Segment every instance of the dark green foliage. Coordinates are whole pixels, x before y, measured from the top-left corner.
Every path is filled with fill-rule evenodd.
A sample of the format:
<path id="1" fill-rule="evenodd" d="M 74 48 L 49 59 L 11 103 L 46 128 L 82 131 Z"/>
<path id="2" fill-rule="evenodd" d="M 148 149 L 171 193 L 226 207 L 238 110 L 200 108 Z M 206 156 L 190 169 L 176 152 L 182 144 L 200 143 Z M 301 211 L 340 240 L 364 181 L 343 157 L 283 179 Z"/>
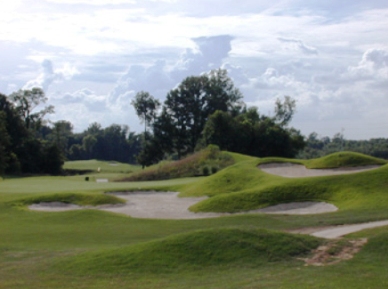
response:
<path id="1" fill-rule="evenodd" d="M 231 151 L 249 155 L 263 157 L 270 156 L 293 157 L 303 148 L 305 144 L 300 132 L 292 128 L 286 128 L 281 125 L 276 123 L 273 119 L 264 116 L 260 118 L 256 108 L 249 108 L 246 112 L 234 117 L 229 112 L 216 111 L 208 120 L 203 131 L 203 142 L 206 144 L 216 144 L 223 150 Z"/>
<path id="2" fill-rule="evenodd" d="M 198 269 L 202 270 L 211 266 L 252 266 L 265 265 L 269 262 L 284 261 L 290 261 L 295 257 L 305 255 L 321 243 L 318 239 L 308 236 L 293 235 L 284 233 L 280 233 L 259 229 L 224 228 L 198 231 L 173 236 L 160 240 L 104 252 L 83 254 L 72 258 L 65 262 L 61 262 L 60 267 L 73 272 L 78 272 L 83 275 L 88 274 L 123 274 L 136 272 L 143 273 L 169 273 L 188 270 Z"/>
<path id="3" fill-rule="evenodd" d="M 175 152 L 179 158 L 194 151 L 202 131 L 209 116 L 218 110 L 223 111 L 235 112 L 240 110 L 243 105 L 241 101 L 242 96 L 238 89 L 235 88 L 232 81 L 228 76 L 226 70 L 219 69 L 203 75 L 187 77 L 178 87 L 170 91 L 167 96 L 163 108 L 162 114 L 157 119 L 154 126 L 154 136 L 158 141 L 156 142 L 164 144 L 160 147 L 165 153 Z"/>
<path id="4" fill-rule="evenodd" d="M 69 139 L 69 146 L 72 139 L 72 143 L 68 150 L 68 158 L 71 160 L 81 160 L 96 159 L 110 161 L 115 161 L 127 163 L 136 163 L 136 155 L 138 155 L 142 145 L 142 136 L 129 131 L 128 126 L 124 125 L 113 124 L 103 129 L 99 123 L 92 123 L 87 130 Z"/>
<path id="5" fill-rule="evenodd" d="M 54 112 L 54 106 L 48 106 L 37 112 L 33 112 L 39 105 L 44 104 L 47 100 L 44 91 L 40 88 L 33 88 L 30 90 L 20 90 L 11 94 L 9 98 L 14 105 L 16 113 L 20 116 L 24 123 L 27 129 L 39 129 L 42 124 L 43 119 L 46 114 L 50 114 Z"/>

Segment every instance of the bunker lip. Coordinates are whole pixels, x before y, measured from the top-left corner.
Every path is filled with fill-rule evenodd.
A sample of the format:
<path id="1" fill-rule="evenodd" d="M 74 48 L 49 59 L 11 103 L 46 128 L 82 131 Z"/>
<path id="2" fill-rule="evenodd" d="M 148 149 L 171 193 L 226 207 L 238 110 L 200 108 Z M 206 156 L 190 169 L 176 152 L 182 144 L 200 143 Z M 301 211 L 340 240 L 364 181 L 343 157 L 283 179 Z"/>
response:
<path id="1" fill-rule="evenodd" d="M 166 219 L 187 219 L 210 218 L 243 214 L 255 214 L 259 213 L 282 214 L 316 214 L 332 212 L 338 209 L 333 205 L 321 202 L 298 202 L 282 204 L 265 208 L 232 214 L 228 213 L 197 213 L 191 212 L 187 209 L 198 202 L 206 199 L 208 197 L 192 198 L 178 198 L 178 192 L 154 192 L 125 192 L 109 193 L 117 196 L 122 199 L 126 200 L 126 204 L 110 205 L 106 205 L 94 207 L 81 207 L 74 205 L 53 203 L 50 207 L 50 203 L 36 204 L 29 206 L 31 210 L 47 211 L 51 212 L 60 211 L 64 211 L 74 209 L 90 209 L 90 208 L 117 213 L 128 215 L 132 217 L 139 218 Z"/>
<path id="2" fill-rule="evenodd" d="M 328 169 L 309 169 L 302 165 L 290 163 L 270 163 L 264 164 L 258 166 L 261 170 L 269 174 L 290 178 L 296 178 L 309 177 L 322 176 L 339 175 L 356 173 L 370 170 L 375 169 L 381 167 L 378 165 L 361 166 L 353 167 L 344 167 Z"/>

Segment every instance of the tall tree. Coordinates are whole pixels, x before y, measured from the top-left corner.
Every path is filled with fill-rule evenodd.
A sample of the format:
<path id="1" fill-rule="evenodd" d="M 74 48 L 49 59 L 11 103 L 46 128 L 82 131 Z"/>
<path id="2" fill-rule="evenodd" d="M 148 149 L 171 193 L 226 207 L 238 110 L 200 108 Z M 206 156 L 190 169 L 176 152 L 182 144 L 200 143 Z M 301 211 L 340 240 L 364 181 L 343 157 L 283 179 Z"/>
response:
<path id="1" fill-rule="evenodd" d="M 11 94 L 9 98 L 13 103 L 17 112 L 23 120 L 28 130 L 34 126 L 37 128 L 41 125 L 43 119 L 46 114 L 54 113 L 54 107 L 50 105 L 45 107 L 37 112 L 32 112 L 40 105 L 46 103 L 47 99 L 43 90 L 39 88 L 33 88 L 30 90 L 20 90 Z"/>
<path id="2" fill-rule="evenodd" d="M 176 151 L 179 157 L 194 150 L 198 141 L 201 137 L 201 133 L 209 116 L 218 110 L 223 111 L 235 112 L 240 110 L 244 105 L 242 101 L 242 95 L 237 88 L 235 88 L 233 82 L 228 76 L 226 70 L 219 69 L 200 76 L 192 76 L 188 77 L 181 82 L 178 87 L 170 91 L 167 96 L 164 105 L 162 113 L 155 125 L 160 135 L 170 138 L 172 145 L 172 149 Z"/>
<path id="3" fill-rule="evenodd" d="M 296 105 L 296 101 L 289 96 L 285 96 L 283 102 L 278 98 L 275 103 L 275 116 L 274 118 L 277 123 L 282 126 L 287 126 L 292 119 L 293 116 L 295 112 Z"/>
<path id="4" fill-rule="evenodd" d="M 146 135 L 147 127 L 152 123 L 156 116 L 157 110 L 158 110 L 160 106 L 160 102 L 147 92 L 143 91 L 139 91 L 135 96 L 135 98 L 131 103 L 134 107 L 138 116 L 144 124 L 144 132 Z"/>

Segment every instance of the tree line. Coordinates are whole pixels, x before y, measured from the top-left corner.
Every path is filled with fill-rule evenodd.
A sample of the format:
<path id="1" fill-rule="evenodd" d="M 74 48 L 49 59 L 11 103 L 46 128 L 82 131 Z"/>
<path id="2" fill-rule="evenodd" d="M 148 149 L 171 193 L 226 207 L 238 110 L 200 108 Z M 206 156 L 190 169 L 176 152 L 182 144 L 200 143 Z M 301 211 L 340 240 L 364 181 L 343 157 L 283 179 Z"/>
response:
<path id="1" fill-rule="evenodd" d="M 244 103 L 242 94 L 229 77 L 226 70 L 219 69 L 197 76 L 189 76 L 167 93 L 166 100 L 162 103 L 146 91 L 139 91 L 131 103 L 144 126 L 144 131 L 140 133 L 130 132 L 127 125 L 113 124 L 104 128 L 98 123 L 93 123 L 81 133 L 74 133 L 72 123 L 65 120 L 50 122 L 44 119 L 46 115 L 54 113 L 54 106 L 46 105 L 47 99 L 42 89 L 20 90 L 8 96 L 0 94 L 0 173 L 59 174 L 65 160 L 79 160 L 96 159 L 140 164 L 145 167 L 165 159 L 179 159 L 211 144 L 217 145 L 220 149 L 260 157 L 272 156 L 287 157 L 313 158 L 341 150 L 352 150 L 388 159 L 388 144 L 386 139 L 376 139 L 368 141 L 353 141 L 345 140 L 342 134 L 338 134 L 331 139 L 327 137 L 319 138 L 315 132 L 306 138 L 296 129 L 289 126 L 296 109 L 295 100 L 288 96 L 276 100 L 272 117 L 260 113 L 256 107 L 249 107 Z"/>
<path id="2" fill-rule="evenodd" d="M 388 159 L 388 139 L 384 138 L 375 138 L 368 140 L 349 140 L 345 139 L 343 133 L 337 133 L 331 138 L 327 136 L 321 137 L 315 132 L 313 132 L 306 137 L 306 144 L 305 148 L 298 153 L 297 157 L 306 159 L 317 158 L 329 154 L 340 151 L 352 151 L 361 153 L 384 159 Z"/>

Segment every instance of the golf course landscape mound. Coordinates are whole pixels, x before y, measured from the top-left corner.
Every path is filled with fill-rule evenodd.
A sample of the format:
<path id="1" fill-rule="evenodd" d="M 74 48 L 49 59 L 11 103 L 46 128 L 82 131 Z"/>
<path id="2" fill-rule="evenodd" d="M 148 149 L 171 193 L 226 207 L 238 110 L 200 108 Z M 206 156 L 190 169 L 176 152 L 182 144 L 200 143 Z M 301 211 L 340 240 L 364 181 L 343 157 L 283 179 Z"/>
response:
<path id="1" fill-rule="evenodd" d="M 323 242 L 315 237 L 300 235 L 296 235 L 258 229 L 224 228 L 222 229 L 210 229 L 175 235 L 159 240 L 112 250 L 107 250 L 77 255 L 62 263 L 61 269 L 68 268 L 73 272 L 78 272 L 83 275 L 94 274 L 121 274 L 137 272 L 148 273 L 163 273 L 184 270 L 202 269 L 213 266 L 256 266 L 265 265 L 269 262 L 293 260 L 297 257 L 305 256 Z"/>
<path id="2" fill-rule="evenodd" d="M 278 158 L 260 158 L 222 152 L 234 161 L 229 165 L 212 170 L 207 162 L 209 175 L 201 174 L 194 177 L 181 177 L 163 180 L 113 182 L 137 173 L 123 173 L 118 163 L 104 162 L 110 172 L 96 169 L 96 161 L 66 164 L 89 171 L 88 175 L 5 177 L 0 183 L 0 232 L 0 288 L 14 289 L 57 288 L 83 288 L 91 289 L 114 288 L 148 289 L 153 288 L 243 288 L 303 288 L 342 288 L 347 289 L 384 288 L 388 287 L 387 262 L 388 192 L 388 166 L 385 161 L 347 152 L 314 160 Z M 351 174 L 326 175 L 314 177 L 289 178 L 264 172 L 259 166 L 271 164 L 293 167 L 298 164 L 310 170 L 339 170 L 333 163 L 340 158 L 346 170 L 376 166 L 372 169 Z M 199 173 L 194 161 L 181 160 L 191 172 Z M 171 171 L 180 162 L 169 162 Z M 164 167 L 164 162 L 153 168 Z M 96 179 L 109 179 L 100 183 Z"/>

